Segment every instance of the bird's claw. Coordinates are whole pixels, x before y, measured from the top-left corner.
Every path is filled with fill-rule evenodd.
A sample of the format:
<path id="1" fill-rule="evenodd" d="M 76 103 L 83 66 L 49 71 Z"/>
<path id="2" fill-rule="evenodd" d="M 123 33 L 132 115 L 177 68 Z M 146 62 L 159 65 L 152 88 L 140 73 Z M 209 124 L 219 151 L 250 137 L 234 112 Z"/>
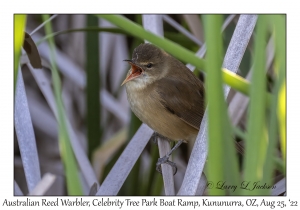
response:
<path id="1" fill-rule="evenodd" d="M 158 160 L 156 164 L 156 170 L 160 173 L 162 173 L 161 166 L 161 164 L 166 164 L 170 165 L 173 169 L 174 172 L 173 173 L 174 176 L 177 172 L 177 168 L 176 163 L 175 163 L 171 161 L 169 161 L 169 157 L 167 156 L 165 156 L 161 158 L 158 158 Z"/>

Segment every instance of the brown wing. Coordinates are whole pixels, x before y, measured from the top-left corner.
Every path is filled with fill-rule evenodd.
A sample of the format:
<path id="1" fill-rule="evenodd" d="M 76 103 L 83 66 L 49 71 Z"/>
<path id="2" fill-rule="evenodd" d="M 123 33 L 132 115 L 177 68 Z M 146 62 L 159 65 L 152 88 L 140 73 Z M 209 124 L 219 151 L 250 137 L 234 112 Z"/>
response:
<path id="1" fill-rule="evenodd" d="M 200 126 L 204 113 L 205 108 L 204 97 L 204 88 L 200 80 L 196 78 L 189 78 L 189 81 L 182 79 L 184 78 L 171 77 L 167 77 L 160 80 L 156 85 L 158 86 L 156 89 L 160 97 L 160 103 L 171 113 L 176 115 L 185 122 L 193 127 L 199 131 Z"/>

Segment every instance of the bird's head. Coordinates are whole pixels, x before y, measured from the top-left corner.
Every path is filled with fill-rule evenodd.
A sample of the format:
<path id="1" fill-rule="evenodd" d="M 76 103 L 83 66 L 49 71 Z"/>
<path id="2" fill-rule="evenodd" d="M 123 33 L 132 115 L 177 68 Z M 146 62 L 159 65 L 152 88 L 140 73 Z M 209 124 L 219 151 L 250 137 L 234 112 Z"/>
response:
<path id="1" fill-rule="evenodd" d="M 128 62 L 131 66 L 126 78 L 123 82 L 122 85 L 127 83 L 131 83 L 141 88 L 143 88 L 152 83 L 158 80 L 166 75 L 168 69 L 166 65 L 169 55 L 157 47 L 151 44 L 142 44 L 137 47 L 133 52 L 132 59 L 130 60 L 123 60 Z"/>

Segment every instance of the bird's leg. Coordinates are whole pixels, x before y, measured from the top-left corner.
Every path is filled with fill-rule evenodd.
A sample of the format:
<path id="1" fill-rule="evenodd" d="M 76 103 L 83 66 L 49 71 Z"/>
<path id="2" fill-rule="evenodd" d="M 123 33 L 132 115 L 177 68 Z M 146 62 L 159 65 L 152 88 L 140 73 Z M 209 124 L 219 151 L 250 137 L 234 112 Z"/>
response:
<path id="1" fill-rule="evenodd" d="M 157 163 L 156 164 L 156 170 L 161 173 L 162 173 L 161 168 L 161 164 L 169 164 L 174 170 L 174 174 L 172 175 L 175 175 L 177 171 L 177 167 L 175 163 L 169 160 L 169 158 L 174 150 L 175 150 L 182 144 L 183 140 L 179 140 L 176 144 L 170 151 L 170 152 L 163 157 L 158 159 Z"/>
<path id="2" fill-rule="evenodd" d="M 158 138 L 159 137 L 168 141 L 172 141 L 171 140 L 164 136 L 163 136 L 160 134 L 154 131 L 154 132 L 151 137 L 150 139 L 154 142 L 153 143 L 157 145 L 158 143 L 157 137 Z"/>
<path id="3" fill-rule="evenodd" d="M 153 143 L 157 145 L 158 143 L 157 139 L 158 135 L 158 133 L 154 131 L 151 137 L 151 139 L 153 142 Z"/>

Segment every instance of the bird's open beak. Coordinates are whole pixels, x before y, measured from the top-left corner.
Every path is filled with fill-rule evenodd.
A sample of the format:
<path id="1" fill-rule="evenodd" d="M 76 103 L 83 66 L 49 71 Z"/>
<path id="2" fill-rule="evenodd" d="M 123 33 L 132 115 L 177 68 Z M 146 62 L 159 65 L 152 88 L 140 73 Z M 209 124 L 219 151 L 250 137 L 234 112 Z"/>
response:
<path id="1" fill-rule="evenodd" d="M 130 73 L 127 77 L 123 82 L 121 85 L 121 86 L 130 81 L 131 80 L 132 80 L 140 76 L 143 70 L 138 66 L 131 61 L 133 60 L 123 60 L 126 61 L 131 65 Z"/>

